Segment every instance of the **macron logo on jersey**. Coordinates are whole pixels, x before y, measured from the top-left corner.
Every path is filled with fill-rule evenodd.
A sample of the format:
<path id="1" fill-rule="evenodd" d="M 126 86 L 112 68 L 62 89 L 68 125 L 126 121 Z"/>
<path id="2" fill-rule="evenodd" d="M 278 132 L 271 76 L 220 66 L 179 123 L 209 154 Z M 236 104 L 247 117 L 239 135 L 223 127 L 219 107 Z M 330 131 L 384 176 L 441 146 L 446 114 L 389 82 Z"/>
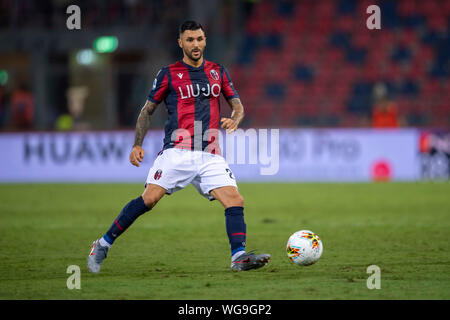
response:
<path id="1" fill-rule="evenodd" d="M 182 79 L 183 75 L 183 73 L 179 73 L 176 75 L 180 78 L 178 79 Z"/>

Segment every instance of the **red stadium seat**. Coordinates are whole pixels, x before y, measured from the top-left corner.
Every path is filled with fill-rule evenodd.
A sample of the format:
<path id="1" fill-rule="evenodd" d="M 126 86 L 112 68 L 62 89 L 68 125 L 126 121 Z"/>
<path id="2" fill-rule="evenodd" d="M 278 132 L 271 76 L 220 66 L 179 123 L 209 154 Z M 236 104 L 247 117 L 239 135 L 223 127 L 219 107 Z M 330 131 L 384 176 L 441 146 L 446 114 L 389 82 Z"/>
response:
<path id="1" fill-rule="evenodd" d="M 427 97 L 437 96 L 440 92 L 440 85 L 438 80 L 434 79 L 430 79 L 424 83 L 421 91 L 424 96 Z"/>
<path id="2" fill-rule="evenodd" d="M 440 11 L 440 4 L 443 2 L 441 1 L 428 0 L 426 1 L 421 1 L 417 2 L 418 10 L 420 10 L 420 13 L 425 14 L 428 16 L 432 15 L 432 14 Z"/>
<path id="3" fill-rule="evenodd" d="M 418 36 L 416 30 L 406 29 L 401 31 L 400 30 L 398 37 L 398 44 L 404 46 L 408 47 L 412 46 L 416 43 L 418 42 Z"/>
<path id="4" fill-rule="evenodd" d="M 338 31 L 351 33 L 355 29 L 354 26 L 354 17 L 353 17 L 349 15 L 345 15 L 338 18 L 337 18 L 335 22 L 336 28 Z"/>
<path id="5" fill-rule="evenodd" d="M 445 32 L 447 29 L 447 18 L 444 16 L 440 14 L 436 14 L 438 15 L 432 15 L 428 17 L 427 22 L 428 25 L 431 30 L 436 31 L 441 31 Z"/>
<path id="6" fill-rule="evenodd" d="M 409 1 L 399 1 L 398 6 L 397 12 L 398 12 L 400 16 L 409 16 L 414 15 L 418 13 L 418 9 L 415 1 L 411 1 L 407 0 Z"/>

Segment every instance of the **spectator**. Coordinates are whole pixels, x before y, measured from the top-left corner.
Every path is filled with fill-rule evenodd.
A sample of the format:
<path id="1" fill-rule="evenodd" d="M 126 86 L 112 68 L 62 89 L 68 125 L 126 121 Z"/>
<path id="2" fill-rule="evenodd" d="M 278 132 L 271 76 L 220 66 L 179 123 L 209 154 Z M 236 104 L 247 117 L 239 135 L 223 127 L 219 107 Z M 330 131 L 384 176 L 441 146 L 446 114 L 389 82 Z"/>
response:
<path id="1" fill-rule="evenodd" d="M 34 108 L 34 104 L 32 95 L 29 91 L 25 85 L 20 85 L 18 89 L 13 92 L 11 98 L 11 108 L 13 124 L 15 128 L 20 129 L 31 129 L 33 126 Z"/>
<path id="2" fill-rule="evenodd" d="M 386 86 L 382 83 L 377 83 L 374 88 L 374 97 L 375 101 L 374 106 L 372 113 L 372 126 L 375 128 L 395 128 L 399 127 L 399 121 L 398 116 L 397 107 L 396 103 L 390 100 L 387 95 L 387 91 Z"/>

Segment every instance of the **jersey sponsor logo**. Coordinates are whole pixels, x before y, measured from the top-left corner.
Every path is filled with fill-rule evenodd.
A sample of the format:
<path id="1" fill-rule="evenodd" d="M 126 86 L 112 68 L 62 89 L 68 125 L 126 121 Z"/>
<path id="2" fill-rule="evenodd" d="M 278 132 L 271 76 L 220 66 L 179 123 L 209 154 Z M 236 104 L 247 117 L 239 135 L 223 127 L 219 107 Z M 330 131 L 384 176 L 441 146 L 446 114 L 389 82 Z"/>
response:
<path id="1" fill-rule="evenodd" d="M 181 99 L 184 99 L 193 97 L 197 97 L 201 94 L 202 94 L 207 97 L 211 95 L 215 97 L 219 97 L 221 91 L 221 87 L 220 85 L 216 83 L 211 86 L 207 83 L 206 86 L 199 87 L 201 86 L 199 84 L 193 85 L 187 85 L 184 87 L 179 86 L 178 89 L 179 90 Z"/>
<path id="2" fill-rule="evenodd" d="M 155 180 L 159 180 L 161 177 L 162 175 L 162 171 L 163 170 L 159 169 L 155 172 L 154 179 Z"/>
<path id="3" fill-rule="evenodd" d="M 180 78 L 178 79 L 182 79 L 183 75 L 183 73 L 179 73 L 176 75 Z"/>
<path id="4" fill-rule="evenodd" d="M 153 84 L 152 89 L 153 91 L 156 87 L 157 83 L 157 78 L 155 78 Z"/>
<path id="5" fill-rule="evenodd" d="M 218 79 L 219 81 L 219 76 L 216 70 L 215 71 L 214 69 L 210 71 L 210 74 L 213 79 L 217 81 Z"/>

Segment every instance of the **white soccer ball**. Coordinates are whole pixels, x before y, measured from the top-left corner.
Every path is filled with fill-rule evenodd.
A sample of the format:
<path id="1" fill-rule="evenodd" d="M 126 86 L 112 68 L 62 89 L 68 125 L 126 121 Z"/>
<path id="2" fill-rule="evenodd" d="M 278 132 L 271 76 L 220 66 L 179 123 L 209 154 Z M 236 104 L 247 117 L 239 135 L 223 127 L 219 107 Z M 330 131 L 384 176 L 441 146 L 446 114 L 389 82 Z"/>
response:
<path id="1" fill-rule="evenodd" d="M 323 245 L 318 235 L 309 230 L 300 230 L 291 235 L 287 243 L 286 249 L 288 257 L 294 264 L 304 266 L 308 266 L 313 264 L 318 261 L 322 254 L 323 250 Z"/>

